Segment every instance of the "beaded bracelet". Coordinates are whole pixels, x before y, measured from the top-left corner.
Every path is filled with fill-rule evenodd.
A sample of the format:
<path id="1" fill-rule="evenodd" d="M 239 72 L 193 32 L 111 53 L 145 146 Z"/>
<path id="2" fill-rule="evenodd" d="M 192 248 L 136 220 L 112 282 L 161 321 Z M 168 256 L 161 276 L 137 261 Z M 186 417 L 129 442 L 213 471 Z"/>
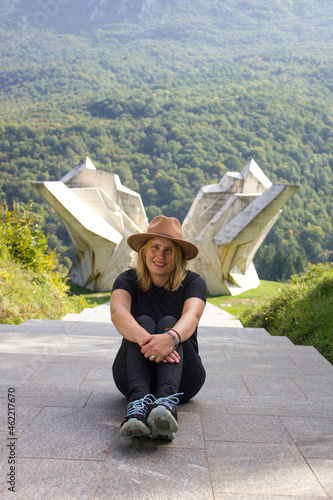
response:
<path id="1" fill-rule="evenodd" d="M 170 332 L 172 331 L 168 330 L 165 332 L 167 333 L 171 336 L 172 336 L 175 342 L 175 349 L 177 349 L 179 344 L 178 340 L 174 334 Z"/>
<path id="2" fill-rule="evenodd" d="M 180 335 L 175 329 L 171 328 L 169 331 L 171 330 L 172 331 L 177 335 L 178 339 L 178 344 L 182 342 Z"/>

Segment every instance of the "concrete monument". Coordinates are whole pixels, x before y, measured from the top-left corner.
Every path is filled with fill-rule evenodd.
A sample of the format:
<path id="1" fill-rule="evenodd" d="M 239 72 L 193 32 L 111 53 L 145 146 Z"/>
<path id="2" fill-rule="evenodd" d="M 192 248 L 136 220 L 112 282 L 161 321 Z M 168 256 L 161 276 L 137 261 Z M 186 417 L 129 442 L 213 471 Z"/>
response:
<path id="1" fill-rule="evenodd" d="M 59 181 L 53 182 L 34 182 L 34 187 L 55 210 L 62 217 L 76 249 L 76 257 L 69 274 L 70 279 L 75 283 L 95 291 L 109 291 L 116 276 L 126 268 L 131 259 L 131 251 L 126 242 L 128 235 L 138 232 L 144 232 L 148 226 L 147 219 L 140 195 L 122 185 L 118 175 L 102 171 L 96 169 L 90 159 L 86 157 L 84 161 L 75 167 Z"/>
<path id="2" fill-rule="evenodd" d="M 209 295 L 237 295 L 249 289 L 255 288 L 260 284 L 258 276 L 252 261 L 261 244 L 281 213 L 281 209 L 299 187 L 291 185 L 272 184 L 254 160 L 251 160 L 240 173 L 228 172 L 218 184 L 213 184 L 202 187 L 198 193 L 183 223 L 183 237 L 196 244 L 199 248 L 199 255 L 193 262 L 189 261 L 189 266 L 206 280 Z"/>
<path id="3" fill-rule="evenodd" d="M 183 237 L 199 246 L 199 256 L 193 261 L 189 261 L 189 267 L 199 273 L 206 281 L 209 294 L 214 295 L 236 295 L 259 285 L 259 279 L 252 261 L 256 252 L 281 213 L 281 209 L 299 187 L 290 185 L 272 184 L 254 160 L 251 160 L 240 173 L 228 172 L 219 183 L 205 186 L 200 189 L 183 223 Z M 98 170 L 87 156 L 84 161 L 75 167 L 58 182 L 33 182 L 34 186 L 63 219 L 76 249 L 76 258 L 69 275 L 72 281 L 93 291 L 109 291 L 117 275 L 126 269 L 131 260 L 131 251 L 126 242 L 128 236 L 133 233 L 146 231 L 148 223 L 140 195 L 121 185 L 118 175 Z"/>

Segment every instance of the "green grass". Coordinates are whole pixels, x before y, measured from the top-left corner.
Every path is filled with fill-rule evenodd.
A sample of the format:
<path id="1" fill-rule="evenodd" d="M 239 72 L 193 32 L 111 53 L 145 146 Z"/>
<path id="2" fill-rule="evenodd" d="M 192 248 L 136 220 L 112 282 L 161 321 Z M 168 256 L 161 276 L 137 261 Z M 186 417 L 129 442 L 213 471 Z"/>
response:
<path id="1" fill-rule="evenodd" d="M 333 324 L 332 320 L 333 310 L 333 264 L 328 264 L 311 265 L 304 273 L 292 277 L 279 293 L 262 300 L 256 306 L 249 308 L 241 314 L 239 319 L 245 327 L 265 328 L 271 335 L 286 335 L 295 345 L 307 345 L 315 347 L 327 360 L 333 363 Z"/>
<path id="2" fill-rule="evenodd" d="M 253 306 L 256 306 L 266 299 L 282 291 L 285 286 L 285 283 L 261 280 L 259 287 L 250 290 L 236 296 L 216 296 L 214 297 L 208 296 L 207 300 L 214 305 L 224 310 L 237 318 L 239 318 L 244 311 Z"/>
<path id="3" fill-rule="evenodd" d="M 85 301 L 85 307 L 90 307 L 92 308 L 110 301 L 111 292 L 93 292 L 90 290 L 80 286 L 76 284 L 69 280 L 68 281 L 69 291 L 68 296 L 78 296 L 82 297 Z"/>
<path id="4" fill-rule="evenodd" d="M 333 363 L 333 264 L 328 264 L 309 265 L 305 272 L 294 276 L 285 283 L 262 281 L 259 287 L 234 297 L 227 296 L 213 297 L 208 297 L 208 301 L 228 312 L 240 320 L 244 327 L 264 328 L 272 335 L 286 336 L 296 345 L 306 345 L 315 347 L 329 362 Z"/>
<path id="5" fill-rule="evenodd" d="M 61 291 L 54 281 L 53 274 L 48 275 L 46 274 L 42 277 L 9 258 L 2 255 L 0 259 L 0 323 L 13 324 L 20 324 L 30 319 L 51 319 L 49 320 L 62 319 L 67 313 L 75 313 L 79 314 L 84 308 L 95 307 L 110 300 L 110 292 L 100 293 L 94 293 L 71 282 L 65 279 Z"/>
<path id="6" fill-rule="evenodd" d="M 59 289 L 59 281 L 54 279 L 54 275 L 51 273 L 38 274 L 16 262 L 7 256 L 1 255 L 0 260 L 0 323 L 13 324 L 19 324 L 31 319 L 61 319 L 68 313 L 79 313 L 87 304 L 83 296 L 68 296 L 67 291 L 67 287 L 65 283 Z"/>

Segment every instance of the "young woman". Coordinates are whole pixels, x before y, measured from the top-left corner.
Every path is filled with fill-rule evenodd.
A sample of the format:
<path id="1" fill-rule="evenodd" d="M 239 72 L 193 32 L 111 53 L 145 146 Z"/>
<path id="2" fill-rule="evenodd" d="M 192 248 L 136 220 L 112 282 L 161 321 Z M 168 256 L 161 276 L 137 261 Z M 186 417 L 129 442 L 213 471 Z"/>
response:
<path id="1" fill-rule="evenodd" d="M 186 270 L 186 261 L 195 258 L 198 253 L 198 248 L 190 242 L 183 240 L 181 224 L 177 219 L 158 215 L 151 222 L 146 233 L 140 233 L 130 236 L 127 241 L 128 245 L 138 253 L 136 268 L 127 270 L 118 276 L 114 283 L 111 296 L 111 318 L 123 339 L 113 365 L 113 375 L 116 386 L 128 399 L 127 413 L 120 427 L 120 436 L 149 436 L 156 438 L 172 439 L 178 427 L 176 404 L 190 400 L 201 388 L 205 380 L 205 371 L 198 353 L 197 327 L 205 306 L 206 296 L 206 284 L 198 274 Z"/>

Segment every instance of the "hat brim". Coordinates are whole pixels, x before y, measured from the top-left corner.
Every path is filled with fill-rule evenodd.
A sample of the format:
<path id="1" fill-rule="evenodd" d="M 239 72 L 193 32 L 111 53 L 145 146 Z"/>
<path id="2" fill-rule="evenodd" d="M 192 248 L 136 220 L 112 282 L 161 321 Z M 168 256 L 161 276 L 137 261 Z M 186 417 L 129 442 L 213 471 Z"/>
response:
<path id="1" fill-rule="evenodd" d="M 157 237 L 161 237 L 166 238 L 178 244 L 182 249 L 186 260 L 190 260 L 195 258 L 198 255 L 199 251 L 198 247 L 192 243 L 181 239 L 173 238 L 173 237 L 157 233 L 138 233 L 128 237 L 127 243 L 131 248 L 137 252 L 142 244 L 149 239 Z"/>

